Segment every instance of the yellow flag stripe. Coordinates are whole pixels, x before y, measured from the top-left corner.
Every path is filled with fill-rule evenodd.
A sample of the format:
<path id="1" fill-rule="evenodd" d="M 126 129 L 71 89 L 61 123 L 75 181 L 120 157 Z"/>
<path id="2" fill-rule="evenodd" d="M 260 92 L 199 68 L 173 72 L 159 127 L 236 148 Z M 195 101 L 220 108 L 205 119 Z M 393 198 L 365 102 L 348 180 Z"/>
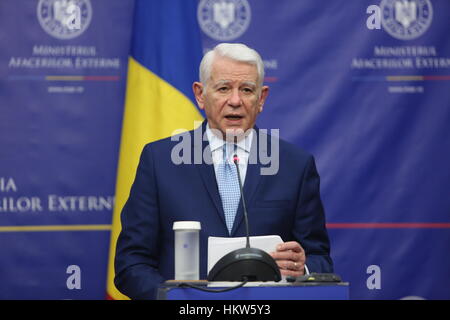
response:
<path id="1" fill-rule="evenodd" d="M 134 59 L 130 57 L 129 61 L 125 109 L 123 121 L 122 133 L 117 177 L 115 205 L 113 216 L 113 226 L 111 232 L 111 240 L 108 269 L 107 290 L 109 296 L 114 299 L 128 299 L 114 287 L 114 259 L 117 239 L 121 229 L 120 216 L 121 211 L 129 195 L 130 189 L 136 173 L 140 155 L 144 146 L 148 143 L 171 136 L 174 131 L 180 129 L 190 130 L 194 129 L 194 122 L 203 120 L 202 116 L 190 100 L 174 87 L 141 65 Z"/>

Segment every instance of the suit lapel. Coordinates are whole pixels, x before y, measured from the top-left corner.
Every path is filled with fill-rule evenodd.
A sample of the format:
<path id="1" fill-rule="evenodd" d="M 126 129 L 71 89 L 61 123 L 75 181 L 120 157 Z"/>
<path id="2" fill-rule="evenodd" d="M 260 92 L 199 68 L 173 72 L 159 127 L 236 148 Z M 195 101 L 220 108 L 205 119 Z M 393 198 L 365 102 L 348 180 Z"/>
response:
<path id="1" fill-rule="evenodd" d="M 243 187 L 245 200 L 248 213 L 250 215 L 252 208 L 252 204 L 254 196 L 261 178 L 261 165 L 259 159 L 258 151 L 258 147 L 260 147 L 260 143 L 258 142 L 259 136 L 259 131 L 257 127 L 255 127 L 254 135 L 251 148 L 244 185 Z M 231 234 L 231 236 L 234 236 L 244 218 L 242 201 L 241 199 L 238 209 Z M 267 152 L 266 150 L 262 150 L 260 151 Z M 252 223 L 249 221 L 250 227 Z M 250 159 L 255 159 L 253 161 Z"/>
<path id="2" fill-rule="evenodd" d="M 243 189 L 248 213 L 251 214 L 253 199 L 259 183 L 261 179 L 261 166 L 258 153 L 258 148 L 265 145 L 258 142 L 259 136 L 259 131 L 257 127 L 255 127 L 246 175 Z M 213 203 L 216 208 L 216 212 L 219 216 L 223 223 L 225 230 L 227 230 L 225 218 L 222 203 L 219 192 L 213 164 L 207 164 L 203 158 L 200 164 L 196 164 L 197 167 L 205 187 Z M 195 135 L 201 134 L 202 140 L 202 144 L 193 142 L 193 148 L 194 152 L 200 152 L 204 156 L 209 157 L 208 161 L 212 163 L 209 143 L 207 139 L 203 140 L 203 134 L 205 133 L 207 121 L 205 120 L 200 127 L 194 130 L 201 130 L 193 134 Z M 242 201 L 240 201 L 233 226 L 230 236 L 234 236 L 244 218 Z M 261 152 L 265 152 L 266 155 L 268 150 L 260 150 Z M 201 150 L 196 149 L 201 147 Z"/>
<path id="3" fill-rule="evenodd" d="M 214 169 L 214 165 L 205 163 L 205 159 L 202 159 L 200 164 L 195 164 L 198 170 L 203 181 L 205 187 L 213 203 L 216 208 L 216 212 L 219 216 L 224 224 L 224 228 L 226 229 L 226 225 L 224 213 L 220 196 L 218 189 L 217 182 Z M 200 127 L 195 130 L 201 130 L 196 134 L 201 134 L 202 140 L 201 144 L 195 141 L 193 143 L 193 150 L 202 156 L 209 157 L 209 162 L 212 163 L 211 158 L 211 153 L 209 143 L 207 140 L 203 142 L 203 135 L 206 129 L 206 119 Z M 202 150 L 198 150 L 199 147 Z"/>

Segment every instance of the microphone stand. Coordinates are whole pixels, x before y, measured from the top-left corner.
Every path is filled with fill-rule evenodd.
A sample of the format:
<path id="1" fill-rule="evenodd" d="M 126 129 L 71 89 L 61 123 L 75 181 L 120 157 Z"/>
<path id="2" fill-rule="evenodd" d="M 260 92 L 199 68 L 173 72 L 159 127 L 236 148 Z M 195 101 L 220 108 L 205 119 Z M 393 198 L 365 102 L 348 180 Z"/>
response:
<path id="1" fill-rule="evenodd" d="M 281 280 L 281 273 L 275 261 L 269 254 L 262 250 L 250 247 L 250 241 L 248 217 L 240 173 L 238 166 L 239 159 L 236 153 L 233 158 L 237 171 L 245 221 L 246 231 L 246 247 L 232 251 L 222 257 L 213 267 L 210 271 L 207 277 L 208 281 L 275 281 L 277 282 Z"/>
<path id="2" fill-rule="evenodd" d="M 241 200 L 243 207 L 244 216 L 246 229 L 246 248 L 250 248 L 249 228 L 248 217 L 245 199 L 244 200 L 244 195 L 242 183 L 240 174 L 239 165 L 238 166 L 239 159 L 236 153 L 233 157 L 233 161 L 236 167 L 237 171 L 239 185 L 241 196 Z"/>

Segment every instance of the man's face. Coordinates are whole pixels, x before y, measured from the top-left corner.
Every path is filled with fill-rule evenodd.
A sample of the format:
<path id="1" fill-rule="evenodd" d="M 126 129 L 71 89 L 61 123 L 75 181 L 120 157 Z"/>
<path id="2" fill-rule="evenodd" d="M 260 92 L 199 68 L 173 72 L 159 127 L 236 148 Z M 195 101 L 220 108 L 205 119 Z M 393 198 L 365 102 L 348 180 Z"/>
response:
<path id="1" fill-rule="evenodd" d="M 238 135 L 252 128 L 255 124 L 257 116 L 262 110 L 269 89 L 266 85 L 261 87 L 257 85 L 258 81 L 257 69 L 255 65 L 234 61 L 230 59 L 221 57 L 215 57 L 207 85 L 197 82 L 194 83 L 193 88 L 196 99 L 200 108 L 205 111 L 210 128 L 220 130 L 223 136 Z"/>

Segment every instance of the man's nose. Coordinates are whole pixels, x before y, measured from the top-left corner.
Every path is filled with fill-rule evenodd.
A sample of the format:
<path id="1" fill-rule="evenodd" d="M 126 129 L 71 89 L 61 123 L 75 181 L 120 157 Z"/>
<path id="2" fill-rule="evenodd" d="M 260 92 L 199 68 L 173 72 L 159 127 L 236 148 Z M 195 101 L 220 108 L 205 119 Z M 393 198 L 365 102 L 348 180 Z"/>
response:
<path id="1" fill-rule="evenodd" d="M 233 107 L 239 107 L 241 104 L 241 100 L 240 93 L 238 89 L 232 89 L 228 100 L 228 104 Z"/>

